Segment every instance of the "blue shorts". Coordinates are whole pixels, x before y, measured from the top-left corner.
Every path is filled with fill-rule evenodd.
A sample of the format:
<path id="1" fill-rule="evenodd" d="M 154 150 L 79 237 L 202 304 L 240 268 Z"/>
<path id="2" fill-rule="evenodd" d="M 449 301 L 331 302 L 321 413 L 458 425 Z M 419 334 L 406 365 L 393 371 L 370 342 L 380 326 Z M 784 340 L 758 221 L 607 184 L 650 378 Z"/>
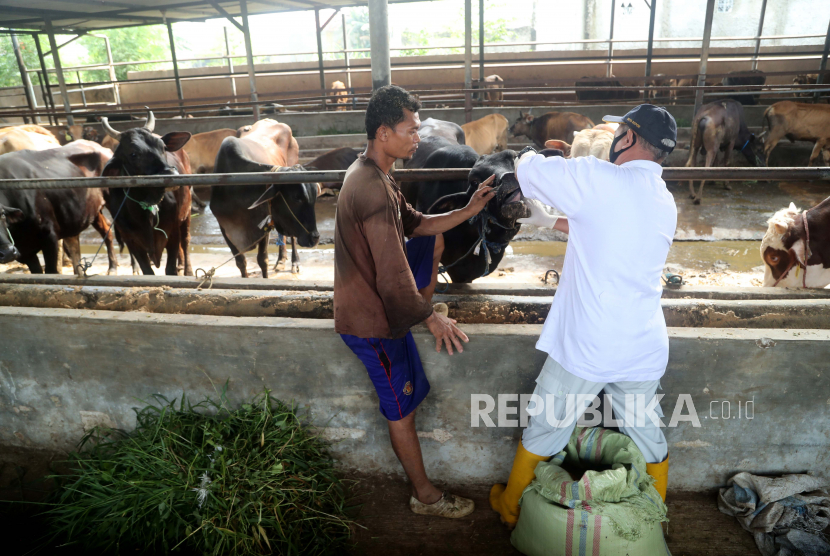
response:
<path id="1" fill-rule="evenodd" d="M 380 411 L 388 421 L 396 421 L 405 417 L 415 410 L 429 392 L 430 386 L 424 371 L 412 333 L 408 332 L 403 338 L 395 339 L 361 338 L 351 335 L 341 334 L 342 338 L 363 363 L 375 387 L 379 400 Z M 406 244 L 408 261 L 419 290 L 429 285 L 432 278 L 433 259 L 435 236 L 410 239 Z"/>

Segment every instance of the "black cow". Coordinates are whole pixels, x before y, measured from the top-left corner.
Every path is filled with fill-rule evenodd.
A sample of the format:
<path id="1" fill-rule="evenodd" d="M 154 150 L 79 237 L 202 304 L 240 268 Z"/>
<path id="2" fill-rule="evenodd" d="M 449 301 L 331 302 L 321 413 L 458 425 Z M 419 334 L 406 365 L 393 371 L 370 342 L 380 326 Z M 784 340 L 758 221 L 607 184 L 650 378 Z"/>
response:
<path id="1" fill-rule="evenodd" d="M 166 275 L 178 275 L 178 261 L 182 262 L 184 276 L 193 276 L 189 254 L 191 202 L 191 187 L 167 188 L 160 186 L 141 188 L 111 188 L 107 200 L 108 209 L 115 218 L 115 225 L 118 235 L 129 248 L 133 263 L 133 272 L 137 273 L 136 262 L 143 274 L 154 275 L 153 266 L 159 268 L 163 251 L 167 249 Z M 191 173 L 188 155 L 182 148 L 192 136 L 189 132 L 171 132 L 161 137 L 152 133 L 155 121 L 151 111 L 144 127 L 129 129 L 123 132 L 119 132 L 110 127 L 106 118 L 102 118 L 102 124 L 108 135 L 118 142 L 112 158 L 104 169 L 103 176 L 166 176 Z"/>
<path id="2" fill-rule="evenodd" d="M 640 98 L 640 93 L 636 90 L 608 90 L 576 89 L 576 96 L 578 101 L 630 100 Z M 623 88 L 622 82 L 613 79 L 613 74 L 610 78 L 600 79 L 584 77 L 574 83 L 576 87 L 594 87 L 599 88 L 616 87 Z"/>
<path id="3" fill-rule="evenodd" d="M 407 169 L 472 168 L 480 156 L 470 146 L 460 145 L 442 136 L 429 136 L 422 139 L 414 156 L 404 164 Z M 449 194 L 467 191 L 468 183 L 466 179 L 447 181 L 438 180 L 415 182 L 401 182 L 401 190 L 407 200 L 413 207 L 422 212 L 427 210 L 438 198 Z"/>
<path id="4" fill-rule="evenodd" d="M 315 208 L 316 199 L 320 190 L 317 183 L 275 184 L 267 187 L 261 185 L 225 187 L 213 186 L 211 194 L 211 209 L 220 224 L 220 229 L 235 258 L 242 277 L 248 277 L 245 252 L 258 246 L 257 260 L 264 278 L 268 278 L 267 240 L 271 227 L 284 236 L 295 238 L 301 247 L 313 247 L 317 245 L 320 235 L 317 230 Z M 223 142 L 217 155 L 215 169 L 216 173 L 236 173 L 302 170 L 302 167 L 275 167 L 270 164 L 256 162 L 254 158 L 261 155 L 258 145 L 243 138 L 228 137 Z M 292 271 L 298 263 L 295 244 L 292 239 Z"/>
<path id="5" fill-rule="evenodd" d="M 427 118 L 421 122 L 418 132 L 421 138 L 432 137 L 438 136 L 443 137 L 460 145 L 465 145 L 466 141 L 465 132 L 461 126 L 452 122 L 440 120 L 433 118 Z"/>
<path id="6" fill-rule="evenodd" d="M 722 81 L 722 85 L 726 87 L 730 87 L 745 85 L 764 85 L 766 80 L 764 72 L 757 70 L 749 70 L 745 71 L 736 71 L 730 72 Z M 730 95 L 728 98 L 738 101 L 743 105 L 757 105 L 761 96 L 750 91 L 746 94 L 740 94 Z"/>
<path id="7" fill-rule="evenodd" d="M 79 234 L 91 225 L 104 237 L 109 259 L 108 275 L 116 273 L 117 266 L 109 223 L 101 212 L 104 205 L 104 195 L 101 189 L 82 189 L 33 190 L 0 190 L 0 202 L 5 220 L 0 229 L 0 261 L 9 263 L 13 255 L 34 274 L 44 273 L 37 254 L 43 251 L 46 273 L 59 274 L 58 242 L 63 239 L 66 251 L 70 256 L 76 273 L 81 274 Z M 81 140 L 70 143 L 60 148 L 39 151 L 25 150 L 0 155 L 0 179 L 49 179 L 99 176 L 111 155 L 110 151 L 95 143 Z"/>

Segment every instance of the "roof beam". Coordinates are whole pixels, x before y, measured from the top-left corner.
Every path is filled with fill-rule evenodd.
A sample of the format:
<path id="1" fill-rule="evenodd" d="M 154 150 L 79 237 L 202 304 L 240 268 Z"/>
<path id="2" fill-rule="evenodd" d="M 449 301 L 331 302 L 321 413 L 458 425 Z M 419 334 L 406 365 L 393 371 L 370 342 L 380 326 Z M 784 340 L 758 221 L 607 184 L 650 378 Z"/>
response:
<path id="1" fill-rule="evenodd" d="M 217 12 L 223 16 L 237 28 L 241 32 L 245 33 L 244 27 L 231 16 L 225 9 L 220 6 L 218 2 L 210 0 L 210 3 Z"/>

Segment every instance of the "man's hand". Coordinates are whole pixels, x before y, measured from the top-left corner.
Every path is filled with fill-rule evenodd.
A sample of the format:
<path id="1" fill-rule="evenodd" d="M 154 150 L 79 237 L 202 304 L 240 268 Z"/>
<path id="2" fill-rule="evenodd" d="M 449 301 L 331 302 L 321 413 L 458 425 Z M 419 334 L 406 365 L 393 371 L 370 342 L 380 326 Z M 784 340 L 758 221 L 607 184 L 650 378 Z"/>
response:
<path id="1" fill-rule="evenodd" d="M 441 353 L 442 343 L 446 345 L 449 355 L 453 355 L 453 345 L 458 352 L 463 352 L 463 348 L 459 340 L 465 343 L 469 342 L 468 338 L 456 325 L 457 321 L 444 316 L 434 311 L 424 322 L 428 329 L 436 337 L 436 352 Z"/>
<path id="2" fill-rule="evenodd" d="M 559 217 L 549 214 L 547 211 L 544 204 L 534 199 L 526 199 L 525 202 L 530 211 L 530 216 L 526 218 L 518 219 L 517 222 L 523 224 L 528 224 L 543 228 L 554 228 Z"/>
<path id="3" fill-rule="evenodd" d="M 493 188 L 491 185 L 495 179 L 495 175 L 492 175 L 481 183 L 476 191 L 473 195 L 465 208 L 472 217 L 482 211 L 487 204 L 495 195 Z"/>

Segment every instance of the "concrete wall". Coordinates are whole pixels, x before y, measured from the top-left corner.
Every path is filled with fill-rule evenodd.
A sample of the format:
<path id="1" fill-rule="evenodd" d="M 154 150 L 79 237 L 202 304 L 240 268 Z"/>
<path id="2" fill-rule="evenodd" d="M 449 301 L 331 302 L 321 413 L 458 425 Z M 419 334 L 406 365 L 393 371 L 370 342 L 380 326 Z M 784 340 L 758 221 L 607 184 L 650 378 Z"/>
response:
<path id="1" fill-rule="evenodd" d="M 0 354 L 0 446 L 22 446 L 51 450 L 69 450 L 82 436 L 84 428 L 100 422 L 127 429 L 134 427 L 133 409 L 157 392 L 172 399 L 185 391 L 191 399 L 213 394 L 229 379 L 231 398 L 238 403 L 269 387 L 282 400 L 296 400 L 329 437 L 341 440 L 332 449 L 344 466 L 370 472 L 401 472 L 388 441 L 387 425 L 377 410 L 377 398 L 362 366 L 332 330 L 332 321 L 319 320 L 161 315 L 56 309 L 0 308 L 4 347 Z M 667 424 L 679 394 L 690 394 L 702 427 L 684 423 L 666 432 L 671 452 L 670 487 L 682 489 L 707 489 L 723 484 L 736 470 L 763 473 L 806 472 L 828 476 L 830 433 L 830 374 L 824 374 L 830 350 L 830 331 L 670 329 L 671 360 L 662 384 L 666 397 L 663 404 Z M 506 479 L 520 433 L 519 428 L 470 428 L 470 394 L 529 393 L 545 356 L 533 347 L 542 327 L 531 325 L 464 325 L 471 339 L 462 355 L 435 354 L 434 341 L 423 328 L 414 332 L 432 387 L 416 418 L 428 470 L 439 481 L 484 482 Z M 737 418 L 738 402 L 754 401 L 754 419 Z M 720 419 L 724 401 L 731 403 L 732 419 Z"/>

